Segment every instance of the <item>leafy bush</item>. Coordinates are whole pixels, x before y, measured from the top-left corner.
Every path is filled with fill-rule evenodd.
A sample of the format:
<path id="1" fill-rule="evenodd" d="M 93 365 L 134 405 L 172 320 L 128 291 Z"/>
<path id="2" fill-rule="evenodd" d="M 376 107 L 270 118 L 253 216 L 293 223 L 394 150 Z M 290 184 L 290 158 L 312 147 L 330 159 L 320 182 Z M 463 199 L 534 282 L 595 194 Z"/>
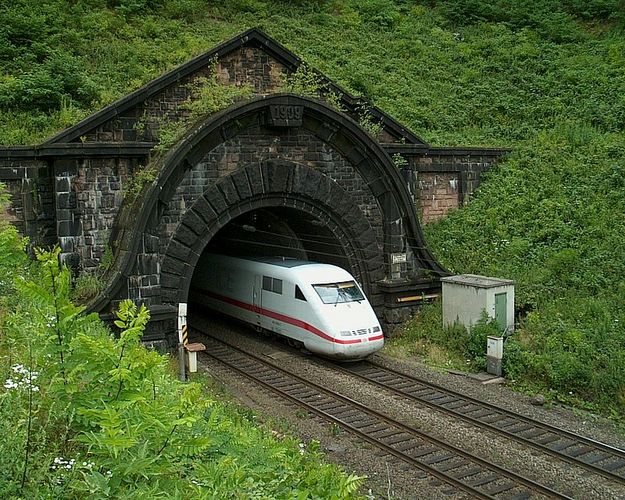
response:
<path id="1" fill-rule="evenodd" d="M 607 411 L 625 414 L 625 402 L 622 389 L 625 385 L 625 372 L 614 363 L 625 354 L 624 310 L 621 301 L 625 288 L 621 277 L 625 271 L 625 247 L 621 235 L 625 228 L 625 189 L 620 180 L 618 165 L 625 161 L 623 136 L 602 134 L 590 128 L 560 126 L 552 131 L 540 134 L 534 141 L 518 149 L 504 164 L 490 173 L 472 203 L 427 230 L 428 238 L 436 253 L 452 270 L 511 278 L 515 280 L 519 322 L 515 338 L 505 346 L 512 353 L 505 363 L 507 373 L 521 383 L 553 393 L 554 397 L 569 401 L 592 401 Z"/>
<path id="2" fill-rule="evenodd" d="M 590 20 L 606 20 L 619 19 L 619 13 L 622 8 L 622 2 L 618 0 L 598 0 L 588 1 L 572 0 L 564 2 L 557 0 L 543 0 L 539 2 L 528 0 L 523 0 L 511 3 L 504 0 L 491 1 L 477 0 L 453 0 L 440 3 L 439 9 L 447 19 L 456 25 L 464 25 L 482 22 L 504 23 L 514 29 L 531 28 L 550 39 L 559 42 L 575 40 L 583 36 L 583 32 L 577 24 L 577 19 Z"/>
<path id="3" fill-rule="evenodd" d="M 406 324 L 400 336 L 392 339 L 388 342 L 391 352 L 397 347 L 410 353 L 427 359 L 434 364 L 440 366 L 477 370 L 486 368 L 486 355 L 487 339 L 489 335 L 497 336 L 501 335 L 499 327 L 494 320 L 488 318 L 486 314 L 468 331 L 463 325 L 457 324 L 443 326 L 441 302 L 437 302 L 423 306 L 411 321 Z"/>
<path id="4" fill-rule="evenodd" d="M 352 2 L 354 8 L 358 11 L 365 22 L 374 24 L 380 27 L 384 27 L 389 28 L 394 26 L 399 22 L 400 14 L 395 2 L 388 0 L 367 0 L 363 1 Z"/>
<path id="5" fill-rule="evenodd" d="M 15 294 L 19 297 L 13 313 L 3 309 L 3 323 L 0 332 L 0 375 L 4 377 L 0 397 L 0 430 L 5 438 L 0 443 L 0 497 L 96 498 L 127 498 L 168 496 L 228 498 L 232 496 L 250 498 L 356 498 L 362 478 L 344 475 L 334 466 L 321 464 L 317 445 L 304 446 L 289 438 L 278 442 L 260 425 L 207 396 L 199 384 L 178 382 L 169 372 L 167 358 L 144 348 L 139 341 L 150 315 L 144 306 L 138 307 L 130 301 L 122 302 L 115 323 L 120 335 L 115 336 L 93 315 L 87 315 L 70 301 L 71 277 L 69 270 L 58 266 L 59 250 L 37 253 L 38 265 L 30 269 L 31 275 L 16 276 Z M 0 230 L 0 271 L 5 276 L 15 261 L 26 258 L 9 228 Z"/>
<path id="6" fill-rule="evenodd" d="M 169 120 L 164 116 L 158 124 L 158 144 L 154 149 L 161 154 L 170 148 L 183 137 L 191 125 L 199 119 L 204 118 L 228 107 L 238 101 L 251 97 L 253 90 L 250 85 L 237 86 L 220 83 L 215 63 L 209 77 L 196 78 L 189 86 L 191 94 L 187 100 L 180 105 L 181 109 L 188 111 L 187 115 L 178 120 Z M 130 194 L 137 195 L 145 180 L 154 180 L 156 173 L 152 164 L 141 171 L 147 176 L 136 185 L 132 184 Z"/>

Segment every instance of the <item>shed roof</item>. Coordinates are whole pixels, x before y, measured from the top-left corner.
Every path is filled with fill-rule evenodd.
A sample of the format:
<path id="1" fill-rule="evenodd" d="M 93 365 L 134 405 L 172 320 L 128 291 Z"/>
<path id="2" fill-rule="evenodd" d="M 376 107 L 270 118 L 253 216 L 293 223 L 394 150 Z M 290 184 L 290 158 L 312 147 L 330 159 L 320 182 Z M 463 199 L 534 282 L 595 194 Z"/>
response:
<path id="1" fill-rule="evenodd" d="M 441 278 L 441 282 L 445 283 L 462 285 L 470 287 L 483 288 L 491 288 L 511 285 L 515 284 L 513 280 L 469 274 L 458 275 L 450 276 Z"/>

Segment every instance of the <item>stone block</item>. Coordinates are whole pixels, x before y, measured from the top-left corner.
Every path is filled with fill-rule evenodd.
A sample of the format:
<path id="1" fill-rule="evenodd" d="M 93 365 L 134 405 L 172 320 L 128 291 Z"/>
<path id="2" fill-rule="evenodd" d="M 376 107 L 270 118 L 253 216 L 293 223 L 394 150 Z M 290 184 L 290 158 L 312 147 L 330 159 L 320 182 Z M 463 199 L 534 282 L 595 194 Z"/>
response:
<path id="1" fill-rule="evenodd" d="M 200 196 L 195 202 L 192 207 L 192 210 L 198 214 L 204 221 L 209 226 L 217 217 L 213 209 L 204 197 Z"/>
<path id="2" fill-rule="evenodd" d="M 263 183 L 263 176 L 261 170 L 261 165 L 257 164 L 247 167 L 245 170 L 250 183 L 251 190 L 253 195 L 263 194 L 265 191 Z"/>
<path id="3" fill-rule="evenodd" d="M 323 176 L 320 180 L 314 193 L 310 193 L 308 194 L 319 200 L 328 201 L 331 191 L 331 185 L 332 181 L 327 177 Z"/>
<path id="4" fill-rule="evenodd" d="M 61 177 L 55 177 L 55 191 L 58 195 L 58 193 L 67 193 L 71 191 L 71 182 L 70 177 L 66 176 Z"/>
<path id="5" fill-rule="evenodd" d="M 57 207 L 61 209 L 72 209 L 76 208 L 76 192 L 69 192 L 67 193 L 57 193 Z"/>
<path id="6" fill-rule="evenodd" d="M 74 251 L 74 238 L 72 237 L 59 237 L 58 239 L 58 243 L 60 248 L 63 253 L 70 253 Z"/>
<path id="7" fill-rule="evenodd" d="M 288 165 L 278 164 L 271 162 L 269 162 L 263 166 L 263 172 L 264 184 L 266 192 L 282 192 L 286 191 L 290 169 Z"/>
<path id="8" fill-rule="evenodd" d="M 252 197 L 252 190 L 249 183 L 245 170 L 239 169 L 232 174 L 232 179 L 240 198 L 245 199 Z"/>
<path id="9" fill-rule="evenodd" d="M 182 285 L 182 279 L 179 275 L 173 274 L 163 271 L 161 271 L 160 275 L 160 279 L 161 289 L 164 293 L 166 288 L 173 289 L 179 289 Z"/>
<path id="10" fill-rule="evenodd" d="M 61 222 L 62 221 L 70 221 L 72 218 L 72 212 L 68 209 L 57 209 L 56 212 L 56 217 L 57 221 Z"/>
<path id="11" fill-rule="evenodd" d="M 77 236 L 82 234 L 82 225 L 79 220 L 77 221 L 61 221 L 57 223 L 57 232 L 59 237 L 66 236 Z"/>
<path id="12" fill-rule="evenodd" d="M 179 241 L 185 245 L 191 248 L 196 244 L 198 237 L 191 229 L 184 224 L 180 224 L 176 230 L 174 237 Z"/>
<path id="13" fill-rule="evenodd" d="M 222 194 L 217 187 L 213 186 L 203 195 L 213 209 L 216 215 L 222 214 L 223 212 L 227 210 L 228 206 Z"/>
<path id="14" fill-rule="evenodd" d="M 177 275 L 182 277 L 186 275 L 188 268 L 188 264 L 168 256 L 165 258 L 161 267 L 161 273 L 168 273 L 173 275 Z"/>
<path id="15" fill-rule="evenodd" d="M 146 275 L 153 274 L 158 272 L 158 254 L 139 254 L 137 257 L 137 268 L 138 274 L 142 275 Z"/>
<path id="16" fill-rule="evenodd" d="M 187 262 L 192 253 L 191 249 L 186 245 L 172 238 L 167 248 L 167 255 L 183 261 Z"/>
<path id="17" fill-rule="evenodd" d="M 190 228 L 194 232 L 198 235 L 204 234 L 206 231 L 206 225 L 202 218 L 196 213 L 192 210 L 188 210 L 183 217 L 184 221 L 184 225 Z"/>
<path id="18" fill-rule="evenodd" d="M 178 287 L 174 288 L 168 288 L 161 286 L 160 295 L 161 303 L 166 304 L 176 304 L 180 301 L 181 297 L 180 296 L 180 292 Z"/>
<path id="19" fill-rule="evenodd" d="M 235 204 L 241 200 L 234 185 L 232 178 L 228 176 L 219 181 L 218 186 L 224 196 L 226 203 L 230 206 Z"/>
<path id="20" fill-rule="evenodd" d="M 154 253 L 159 251 L 159 246 L 160 242 L 158 237 L 153 235 L 143 233 L 143 248 L 145 253 Z"/>

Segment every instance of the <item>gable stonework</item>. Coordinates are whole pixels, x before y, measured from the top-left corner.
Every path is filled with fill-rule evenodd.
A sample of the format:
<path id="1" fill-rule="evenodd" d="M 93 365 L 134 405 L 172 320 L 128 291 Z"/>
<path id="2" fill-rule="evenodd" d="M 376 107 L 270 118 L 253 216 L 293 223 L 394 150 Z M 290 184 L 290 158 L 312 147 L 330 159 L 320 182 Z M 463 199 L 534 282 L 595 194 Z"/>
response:
<path id="1" fill-rule="evenodd" d="M 201 79 L 210 77 L 215 68 L 219 83 L 239 86 L 248 85 L 252 87 L 254 92 L 260 95 L 276 92 L 283 83 L 287 73 L 286 67 L 274 58 L 268 55 L 260 47 L 241 47 L 236 50 L 218 59 L 212 60 L 191 74 L 184 77 L 152 96 L 76 139 L 72 142 L 94 143 L 135 141 L 142 142 L 158 142 L 158 130 L 164 123 L 181 121 L 189 117 L 189 112 L 183 105 L 193 99 L 194 87 L 201 85 Z"/>

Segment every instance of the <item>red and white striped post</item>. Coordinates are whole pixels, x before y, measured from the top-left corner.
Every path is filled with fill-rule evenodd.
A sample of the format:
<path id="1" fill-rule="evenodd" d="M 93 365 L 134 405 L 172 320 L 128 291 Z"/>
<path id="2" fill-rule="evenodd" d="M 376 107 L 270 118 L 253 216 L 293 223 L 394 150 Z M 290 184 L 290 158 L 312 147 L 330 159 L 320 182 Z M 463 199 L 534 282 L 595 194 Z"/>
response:
<path id="1" fill-rule="evenodd" d="M 177 321 L 179 342 L 178 347 L 179 364 L 180 376 L 180 380 L 184 382 L 187 378 L 186 373 L 185 350 L 185 346 L 188 342 L 187 315 L 187 303 L 178 303 L 178 312 Z"/>

